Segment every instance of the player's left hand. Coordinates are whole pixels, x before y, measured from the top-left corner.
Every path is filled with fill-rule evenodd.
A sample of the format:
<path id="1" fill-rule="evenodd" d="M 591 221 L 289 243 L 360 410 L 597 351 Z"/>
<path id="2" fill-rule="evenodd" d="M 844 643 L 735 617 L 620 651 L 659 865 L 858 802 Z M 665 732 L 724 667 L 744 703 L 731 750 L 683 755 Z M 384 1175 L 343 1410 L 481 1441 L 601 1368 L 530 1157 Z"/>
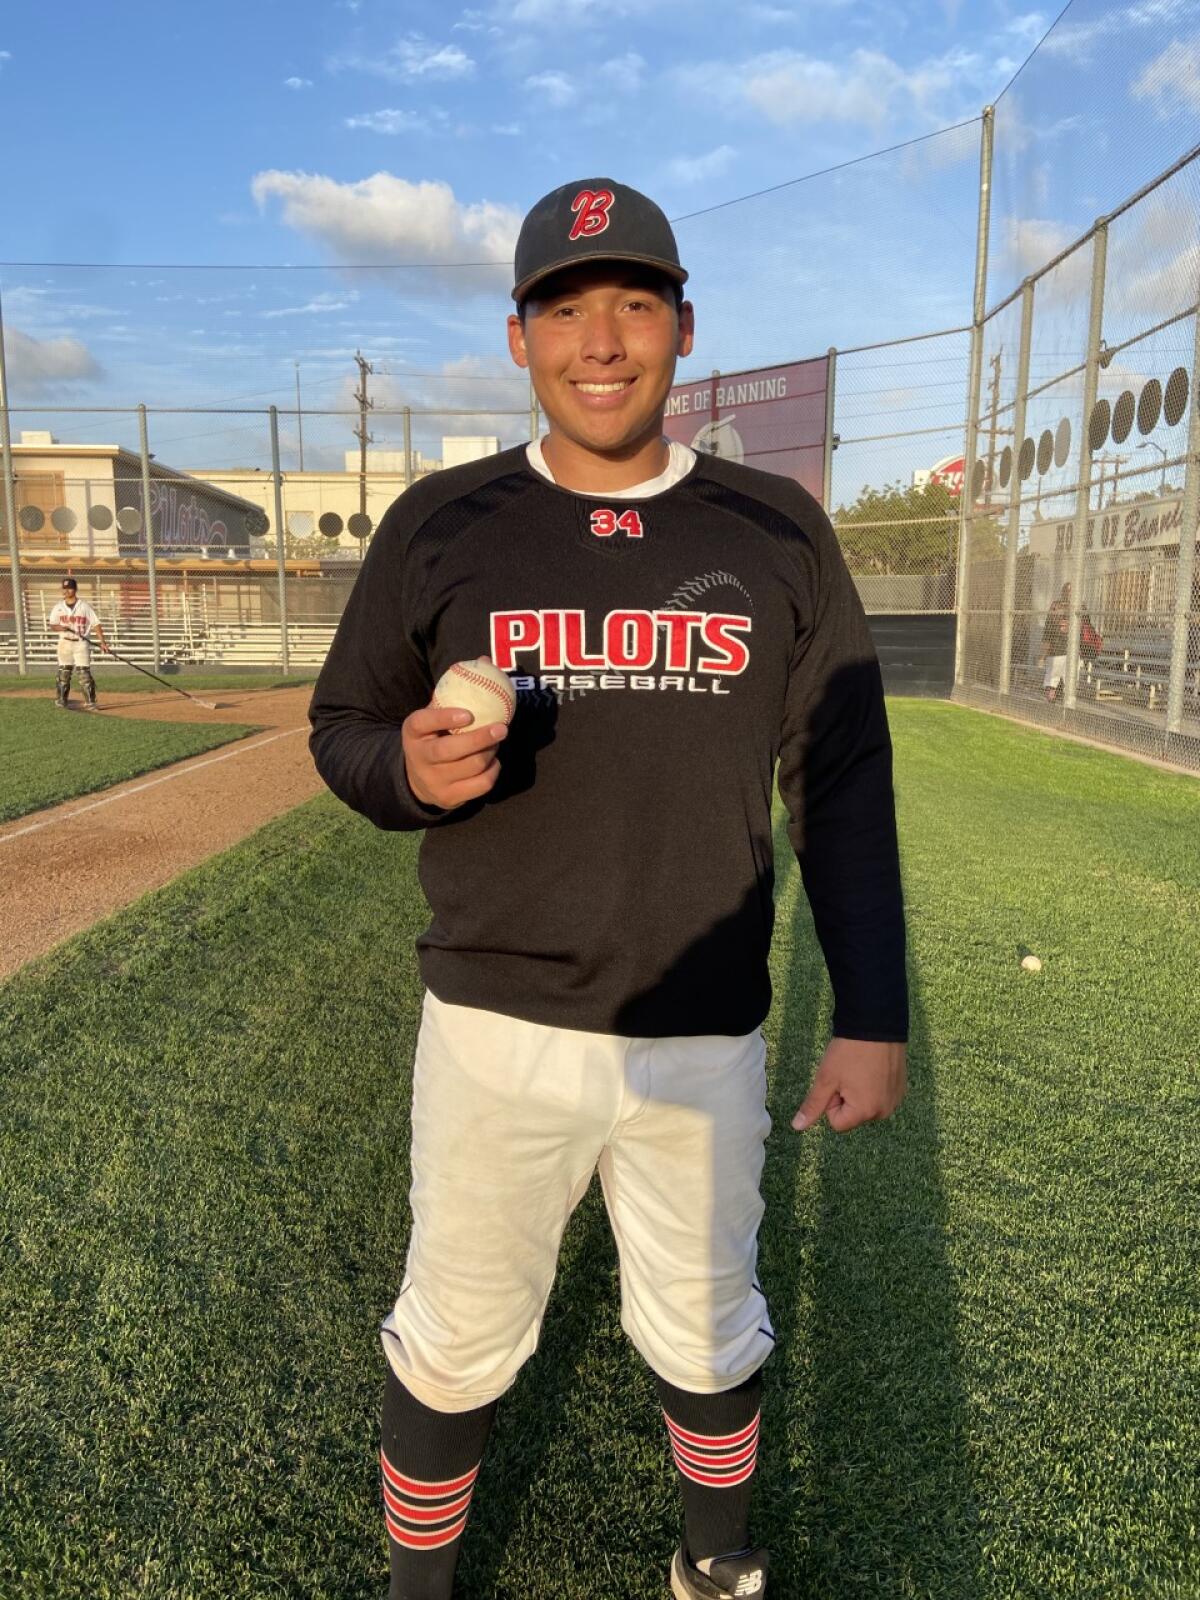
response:
<path id="1" fill-rule="evenodd" d="M 797 1132 L 817 1123 L 824 1114 L 831 1129 L 843 1133 L 865 1122 L 887 1119 L 903 1101 L 907 1086 L 906 1047 L 903 1043 L 859 1040 L 833 1037 L 826 1048 L 807 1095 L 791 1124 Z"/>

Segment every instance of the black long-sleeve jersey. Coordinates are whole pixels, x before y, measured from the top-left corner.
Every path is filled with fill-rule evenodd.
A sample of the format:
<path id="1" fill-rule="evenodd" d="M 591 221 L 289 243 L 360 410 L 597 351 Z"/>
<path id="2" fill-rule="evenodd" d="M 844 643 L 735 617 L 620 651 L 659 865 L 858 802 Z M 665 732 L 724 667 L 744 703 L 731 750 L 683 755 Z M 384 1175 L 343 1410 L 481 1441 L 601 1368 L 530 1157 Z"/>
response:
<path id="1" fill-rule="evenodd" d="M 423 980 L 438 998 L 562 1027 L 629 1036 L 745 1034 L 764 1020 L 771 998 L 767 959 L 773 924 L 772 788 L 775 771 L 834 994 L 834 1033 L 858 1039 L 905 1040 L 907 1032 L 904 926 L 888 731 L 878 664 L 859 601 L 827 517 L 794 481 L 703 455 L 675 485 L 647 499 L 583 496 L 540 477 L 518 449 L 420 480 L 394 503 L 379 525 L 312 698 L 311 752 L 329 788 L 383 829 L 425 829 L 419 872 L 433 920 L 418 942 Z M 514 678 L 519 707 L 500 752 L 501 776 L 487 798 L 446 813 L 420 804 L 406 782 L 400 727 L 452 662 L 486 654 Z"/>

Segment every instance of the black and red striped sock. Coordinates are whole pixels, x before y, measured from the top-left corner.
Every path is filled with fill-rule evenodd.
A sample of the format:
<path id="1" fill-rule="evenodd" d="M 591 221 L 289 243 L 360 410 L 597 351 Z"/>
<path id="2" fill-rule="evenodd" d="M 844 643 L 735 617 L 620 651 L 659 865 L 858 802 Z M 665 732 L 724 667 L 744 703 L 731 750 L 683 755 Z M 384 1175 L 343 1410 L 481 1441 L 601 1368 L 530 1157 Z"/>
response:
<path id="1" fill-rule="evenodd" d="M 445 1413 L 431 1409 L 411 1395 L 389 1366 L 386 1379 L 381 1426 L 381 1488 L 390 1552 L 391 1576 L 389 1600 L 450 1600 L 460 1543 L 482 1457 L 496 1409 L 496 1402 L 467 1412 Z"/>
<path id="2" fill-rule="evenodd" d="M 761 1375 L 758 1371 L 734 1389 L 709 1396 L 681 1390 L 657 1376 L 656 1381 L 681 1489 L 687 1550 L 693 1562 L 741 1551 L 749 1547 L 749 1510 L 760 1428 Z"/>

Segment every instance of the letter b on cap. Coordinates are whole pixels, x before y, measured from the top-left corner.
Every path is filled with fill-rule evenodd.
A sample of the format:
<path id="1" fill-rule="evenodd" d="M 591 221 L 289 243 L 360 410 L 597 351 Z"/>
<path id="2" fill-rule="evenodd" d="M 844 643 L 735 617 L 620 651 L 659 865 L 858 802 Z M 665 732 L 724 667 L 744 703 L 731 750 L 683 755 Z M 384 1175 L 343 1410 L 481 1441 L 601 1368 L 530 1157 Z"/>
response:
<path id="1" fill-rule="evenodd" d="M 569 235 L 569 240 L 573 241 L 582 238 L 589 238 L 606 230 L 610 224 L 609 211 L 614 202 L 613 192 L 607 189 L 596 191 L 585 189 L 579 192 L 572 202 L 571 209 L 576 218 Z"/>

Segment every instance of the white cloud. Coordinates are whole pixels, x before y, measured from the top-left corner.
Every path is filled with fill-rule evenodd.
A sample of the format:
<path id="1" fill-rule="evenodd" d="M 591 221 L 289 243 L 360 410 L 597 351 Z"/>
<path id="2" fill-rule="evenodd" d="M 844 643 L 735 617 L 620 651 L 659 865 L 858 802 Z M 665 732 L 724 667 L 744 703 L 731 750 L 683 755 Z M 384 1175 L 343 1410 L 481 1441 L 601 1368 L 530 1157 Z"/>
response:
<path id="1" fill-rule="evenodd" d="M 1105 312 L 1110 328 L 1119 324 L 1128 338 L 1137 324 L 1144 326 L 1184 309 L 1192 300 L 1200 273 L 1200 243 L 1195 242 L 1200 228 L 1193 204 L 1158 196 L 1110 226 L 1106 263 Z M 1008 217 L 1001 223 L 1000 263 L 1021 278 L 1038 271 L 1079 237 L 1079 227 L 1052 219 Z M 1037 304 L 1076 304 L 1085 323 L 1090 292 L 1092 245 L 1077 249 L 1037 284 Z"/>
<path id="2" fill-rule="evenodd" d="M 50 287 L 19 284 L 4 291 L 5 305 L 10 312 L 16 311 L 25 322 L 36 327 L 39 335 L 57 335 L 66 323 L 120 318 L 124 313 L 117 307 L 87 302 L 71 301 L 61 298 L 72 291 L 68 288 Z"/>
<path id="3" fill-rule="evenodd" d="M 1057 22 L 1043 43 L 1042 50 L 1046 55 L 1062 57 L 1077 65 L 1091 64 L 1095 56 L 1096 47 L 1105 41 L 1125 36 L 1140 27 L 1156 27 L 1161 29 L 1179 20 L 1181 13 L 1180 0 L 1133 0 L 1085 21 L 1066 20 Z"/>
<path id="4" fill-rule="evenodd" d="M 1025 100 L 1016 90 L 1011 90 L 997 108 L 996 129 L 996 143 L 1002 159 L 1008 161 L 1035 145 L 1041 150 L 1050 141 L 1066 134 L 1079 134 L 1087 128 L 1087 120 L 1082 114 L 1073 114 L 1050 121 L 1030 117 Z"/>
<path id="5" fill-rule="evenodd" d="M 1106 281 L 1106 308 L 1146 322 L 1154 322 L 1193 303 L 1200 274 L 1200 222 L 1195 201 L 1176 188 L 1174 193 L 1162 190 L 1110 226 Z"/>
<path id="6" fill-rule="evenodd" d="M 383 77 L 393 82 L 408 83 L 427 81 L 447 81 L 465 78 L 474 75 L 475 63 L 457 44 L 436 45 L 415 34 L 399 39 L 386 50 L 376 56 L 350 52 L 334 57 L 330 63 L 332 70 L 353 69 Z"/>
<path id="7" fill-rule="evenodd" d="M 0 67 L 4 63 L 12 59 L 10 51 L 0 51 Z"/>
<path id="8" fill-rule="evenodd" d="M 349 129 L 363 129 L 386 135 L 397 135 L 403 132 L 419 131 L 428 126 L 423 119 L 415 113 L 395 108 L 384 108 L 379 110 L 345 118 L 344 126 Z"/>
<path id="9" fill-rule="evenodd" d="M 324 293 L 314 297 L 304 304 L 267 310 L 257 313 L 265 319 L 276 319 L 296 315 L 317 314 L 328 313 L 348 308 L 358 297 L 357 293 L 351 293 L 343 299 L 332 293 Z"/>
<path id="10" fill-rule="evenodd" d="M 883 84 L 880 69 L 888 59 L 873 52 L 859 52 L 856 70 L 846 71 L 834 63 L 787 52 L 778 52 L 774 57 L 761 60 L 743 81 L 742 88 L 747 101 L 775 124 L 834 120 L 881 125 L 887 116 L 887 104 L 893 89 L 892 83 Z"/>
<path id="11" fill-rule="evenodd" d="M 453 24 L 452 31 L 460 31 L 487 35 L 489 37 L 501 37 L 503 30 L 494 23 L 487 20 L 482 12 L 476 10 L 466 9 L 461 19 Z"/>
<path id="12" fill-rule="evenodd" d="M 1002 220 L 1000 237 L 1003 263 L 1021 278 L 1037 271 L 1078 237 L 1079 230 L 1059 221 L 1050 219 L 1009 217 Z M 1077 253 L 1085 259 L 1084 279 L 1091 270 L 1086 264 L 1087 251 Z"/>
<path id="13" fill-rule="evenodd" d="M 598 67 L 598 75 L 610 87 L 623 92 L 634 92 L 642 87 L 647 64 L 644 58 L 633 50 L 606 61 Z"/>
<path id="14" fill-rule="evenodd" d="M 903 67 L 879 49 L 859 49 L 838 60 L 816 57 L 789 48 L 768 52 L 736 64 L 725 61 L 698 63 L 677 69 L 675 77 L 684 89 L 727 108 L 747 104 L 774 124 L 843 122 L 893 131 L 902 116 L 932 128 L 977 115 L 979 94 L 991 91 L 996 73 L 995 58 L 957 47 L 911 67 Z"/>
<path id="15" fill-rule="evenodd" d="M 102 370 L 89 349 L 83 342 L 71 337 L 39 339 L 10 326 L 5 333 L 8 368 L 13 389 L 27 395 L 45 395 L 61 384 L 90 380 L 101 376 Z"/>
<path id="16" fill-rule="evenodd" d="M 1040 12 L 1031 12 L 1010 18 L 1006 21 L 1001 30 L 1004 34 L 1012 36 L 1031 49 L 1039 43 L 1046 33 L 1049 24 L 1047 16 Z"/>
<path id="17" fill-rule="evenodd" d="M 1193 243 L 1179 249 L 1174 255 L 1117 282 L 1115 291 L 1106 298 L 1119 310 L 1139 316 L 1149 321 L 1182 310 L 1194 295 L 1194 286 L 1200 277 L 1200 244 Z"/>
<path id="18" fill-rule="evenodd" d="M 627 0 L 497 0 L 493 14 L 502 22 L 521 24 L 550 24 L 556 27 L 569 26 L 573 24 L 598 22 L 607 15 L 625 15 L 629 9 Z M 642 9 L 648 9 L 643 1 Z"/>
<path id="19" fill-rule="evenodd" d="M 508 137 L 516 137 L 521 135 L 522 129 L 520 123 L 508 123 L 506 124 L 493 124 L 490 130 L 493 134 Z"/>
<path id="20" fill-rule="evenodd" d="M 575 99 L 577 91 L 574 81 L 566 73 L 559 71 L 547 71 L 526 77 L 524 84 L 525 89 L 542 94 L 550 105 L 556 108 L 561 108 L 568 105 Z"/>
<path id="21" fill-rule="evenodd" d="M 666 172 L 669 177 L 680 183 L 706 182 L 726 172 L 736 155 L 734 148 L 728 145 L 722 145 L 702 155 L 694 157 L 675 157 L 666 163 Z"/>
<path id="22" fill-rule="evenodd" d="M 301 91 L 313 87 L 313 81 L 309 79 L 295 76 L 291 76 L 283 80 L 284 86 L 293 91 Z"/>
<path id="23" fill-rule="evenodd" d="M 1173 40 L 1162 53 L 1147 64 L 1130 87 L 1133 98 L 1152 101 L 1159 116 L 1168 117 L 1182 105 L 1200 112 L 1200 34 L 1186 41 Z"/>
<path id="24" fill-rule="evenodd" d="M 510 208 L 487 200 L 470 204 L 459 202 L 448 184 L 438 181 L 411 182 L 385 171 L 357 181 L 343 182 L 322 175 L 272 170 L 256 174 L 250 189 L 260 208 L 272 200 L 279 200 L 286 225 L 319 242 L 341 260 L 380 263 L 424 263 L 433 268 L 456 261 L 510 263 L 522 215 Z M 465 293 L 495 286 L 495 275 L 452 270 L 440 281 Z"/>

